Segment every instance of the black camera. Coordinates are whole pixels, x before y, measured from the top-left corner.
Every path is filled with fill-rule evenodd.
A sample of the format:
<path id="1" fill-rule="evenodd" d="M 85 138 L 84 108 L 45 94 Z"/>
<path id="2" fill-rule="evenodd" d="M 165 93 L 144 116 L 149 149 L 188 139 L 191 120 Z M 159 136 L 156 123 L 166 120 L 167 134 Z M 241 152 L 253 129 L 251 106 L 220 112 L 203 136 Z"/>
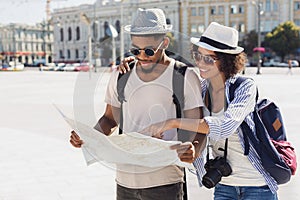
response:
<path id="1" fill-rule="evenodd" d="M 222 176 L 225 176 L 223 177 L 229 176 L 232 172 L 231 166 L 227 163 L 226 158 L 222 157 L 217 157 L 214 159 L 209 159 L 204 166 L 206 170 L 206 174 L 204 175 L 202 179 L 202 183 L 205 187 L 210 188 L 214 187 L 217 183 L 221 181 Z"/>

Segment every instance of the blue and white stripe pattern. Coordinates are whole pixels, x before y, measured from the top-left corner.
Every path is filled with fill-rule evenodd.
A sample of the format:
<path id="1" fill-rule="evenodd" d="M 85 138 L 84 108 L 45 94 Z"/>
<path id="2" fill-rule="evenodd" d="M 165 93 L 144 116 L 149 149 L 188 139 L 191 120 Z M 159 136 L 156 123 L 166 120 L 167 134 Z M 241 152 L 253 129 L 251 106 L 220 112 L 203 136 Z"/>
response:
<path id="1" fill-rule="evenodd" d="M 228 103 L 228 107 L 224 114 L 226 116 L 222 119 L 217 117 L 209 116 L 203 117 L 208 124 L 210 129 L 208 136 L 214 140 L 218 140 L 227 138 L 237 130 L 238 130 L 238 136 L 244 151 L 244 143 L 243 134 L 240 126 L 244 119 L 254 133 L 255 133 L 255 125 L 253 119 L 252 113 L 254 109 L 255 104 L 256 92 L 256 87 L 255 82 L 251 79 L 247 79 L 241 83 L 239 87 L 235 91 L 233 100 L 229 102 L 229 85 L 235 82 L 238 75 L 230 78 L 225 82 L 225 87 L 226 99 Z M 274 193 L 278 190 L 278 186 L 276 181 L 265 171 L 261 164 L 261 161 L 253 147 L 250 142 L 250 146 L 248 158 L 251 163 L 255 169 L 259 171 L 263 176 L 267 184 L 272 192 Z M 206 161 L 206 152 L 204 151 L 193 163 L 196 169 L 199 185 L 202 186 L 202 178 L 205 173 L 204 165 Z M 208 82 L 204 79 L 201 84 L 202 88 L 202 96 L 204 97 L 208 87 Z"/>

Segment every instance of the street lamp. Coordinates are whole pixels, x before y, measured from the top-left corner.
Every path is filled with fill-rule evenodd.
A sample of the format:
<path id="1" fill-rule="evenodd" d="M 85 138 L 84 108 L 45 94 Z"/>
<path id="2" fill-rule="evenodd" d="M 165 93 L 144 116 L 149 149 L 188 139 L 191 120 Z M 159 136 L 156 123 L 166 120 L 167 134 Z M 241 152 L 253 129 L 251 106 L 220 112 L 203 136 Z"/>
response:
<path id="1" fill-rule="evenodd" d="M 263 13 L 262 6 L 262 2 L 261 4 L 260 0 L 257 0 L 257 3 L 256 1 L 252 1 L 252 4 L 256 6 L 255 7 L 257 12 L 257 26 L 258 38 L 257 47 L 259 48 L 261 45 L 261 16 Z M 261 74 L 260 70 L 261 66 L 261 53 L 260 51 L 256 52 L 258 53 L 258 58 L 257 69 L 257 73 L 255 74 Z"/>
<path id="2" fill-rule="evenodd" d="M 124 36 L 123 25 L 124 21 L 123 16 L 123 1 L 125 0 L 121 0 L 120 3 L 120 8 L 121 6 L 120 11 L 121 19 L 120 34 L 120 60 L 122 61 L 124 58 Z"/>
<path id="3" fill-rule="evenodd" d="M 92 49 L 91 32 L 91 28 L 90 23 L 91 25 L 91 20 L 89 19 L 85 13 L 81 13 L 80 15 L 80 19 L 88 26 L 88 53 L 89 69 L 89 79 L 91 79 L 91 75 L 92 61 Z"/>
<path id="4" fill-rule="evenodd" d="M 112 39 L 112 58 L 113 62 L 112 64 L 112 68 L 113 70 L 115 66 L 116 68 L 116 48 L 115 39 L 118 35 L 118 33 L 116 29 L 111 25 L 109 25 L 107 30 L 106 31 L 107 35 L 111 37 Z"/>

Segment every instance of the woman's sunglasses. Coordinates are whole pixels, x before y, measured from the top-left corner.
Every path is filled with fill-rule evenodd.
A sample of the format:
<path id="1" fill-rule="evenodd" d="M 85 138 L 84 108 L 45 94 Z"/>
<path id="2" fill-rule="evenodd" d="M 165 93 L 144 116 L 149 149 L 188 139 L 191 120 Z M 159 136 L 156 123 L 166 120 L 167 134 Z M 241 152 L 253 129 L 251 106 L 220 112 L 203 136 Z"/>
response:
<path id="1" fill-rule="evenodd" d="M 192 54 L 193 58 L 196 62 L 200 62 L 202 59 L 204 63 L 208 65 L 213 65 L 218 59 L 216 56 L 215 58 L 211 56 L 205 55 L 202 54 L 197 51 L 193 51 Z"/>
<path id="2" fill-rule="evenodd" d="M 161 41 L 161 42 L 156 49 L 155 51 L 153 48 L 147 48 L 147 47 L 143 49 L 137 48 L 134 47 L 130 49 L 130 52 L 134 55 L 136 56 L 140 54 L 141 52 L 141 50 L 143 50 L 147 56 L 153 56 L 160 48 L 164 41 L 165 40 Z"/>

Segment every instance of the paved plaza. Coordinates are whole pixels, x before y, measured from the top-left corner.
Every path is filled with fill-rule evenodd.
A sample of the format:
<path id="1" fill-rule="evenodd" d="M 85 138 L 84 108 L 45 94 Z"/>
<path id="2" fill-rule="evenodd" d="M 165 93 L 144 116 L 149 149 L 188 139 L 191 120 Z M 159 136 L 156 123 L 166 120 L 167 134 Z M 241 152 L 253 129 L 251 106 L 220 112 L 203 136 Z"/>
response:
<path id="1" fill-rule="evenodd" d="M 113 167 L 98 163 L 88 166 L 85 163 L 81 150 L 73 148 L 69 143 L 69 136 L 70 128 L 55 109 L 53 104 L 58 105 L 68 116 L 74 116 L 80 108 L 73 109 L 74 103 L 74 95 L 84 98 L 89 95 L 89 91 L 80 86 L 86 86 L 93 89 L 93 115 L 85 122 L 93 125 L 104 110 L 104 97 L 107 84 L 110 74 L 109 68 L 103 68 L 96 73 L 58 72 L 41 72 L 35 69 L 27 69 L 21 72 L 0 72 L 0 90 L 1 94 L 0 105 L 0 200 L 106 200 L 115 199 L 115 188 L 114 173 Z M 297 149 L 298 158 L 300 156 L 300 125 L 299 121 L 300 111 L 300 68 L 293 68 L 293 75 L 287 75 L 288 68 L 261 68 L 262 75 L 256 75 L 256 68 L 249 67 L 246 71 L 246 75 L 253 77 L 259 86 L 260 97 L 269 97 L 279 104 L 282 111 L 289 139 Z M 299 175 L 299 170 L 290 183 L 280 186 L 279 195 L 279 200 L 295 200 L 300 198 L 300 182 Z M 207 200 L 212 199 L 212 190 L 198 187 L 196 178 L 193 174 L 188 173 L 189 200 Z"/>

